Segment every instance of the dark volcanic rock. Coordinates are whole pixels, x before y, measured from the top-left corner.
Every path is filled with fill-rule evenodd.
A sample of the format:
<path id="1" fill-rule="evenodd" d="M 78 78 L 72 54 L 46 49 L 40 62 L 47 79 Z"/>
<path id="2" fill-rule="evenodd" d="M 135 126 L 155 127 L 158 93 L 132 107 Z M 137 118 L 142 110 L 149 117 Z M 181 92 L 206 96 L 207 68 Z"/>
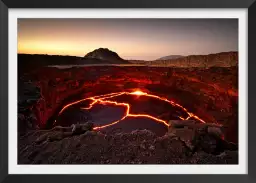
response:
<path id="1" fill-rule="evenodd" d="M 84 133 L 84 132 L 93 130 L 94 124 L 90 122 L 83 124 L 75 124 L 71 125 L 72 129 L 72 133 L 76 135 L 78 135 Z"/>
<path id="2" fill-rule="evenodd" d="M 197 123 L 191 120 L 172 120 L 169 122 L 170 126 L 168 132 L 169 135 L 176 136 L 186 144 L 190 149 L 192 154 L 193 154 L 197 151 L 202 151 L 211 154 L 217 155 L 227 150 L 231 150 L 236 151 L 238 148 L 236 144 L 228 142 L 229 141 L 224 140 L 224 135 L 221 129 L 222 127 L 216 124 L 201 123 Z"/>
<path id="3" fill-rule="evenodd" d="M 225 151 L 219 155 L 215 155 L 200 151 L 196 151 L 192 156 L 190 153 L 191 151 L 182 140 L 175 136 L 170 136 L 166 135 L 162 137 L 156 137 L 152 132 L 145 130 L 137 130 L 130 133 L 118 133 L 110 135 L 103 134 L 100 132 L 88 131 L 80 135 L 75 135 L 69 132 L 63 132 L 54 130 L 44 131 L 37 131 L 33 133 L 29 133 L 26 137 L 20 139 L 18 157 L 18 163 L 21 164 L 98 164 L 196 164 L 217 164 L 238 163 L 238 156 L 237 151 Z"/>
<path id="4" fill-rule="evenodd" d="M 31 82 L 19 82 L 18 91 L 18 132 L 20 133 L 24 133 L 29 129 L 34 129 L 38 128 L 38 117 L 36 114 L 35 107 L 42 97 L 40 92 L 40 88 L 35 85 Z"/>
<path id="5" fill-rule="evenodd" d="M 173 58 L 171 59 L 166 59 L 162 60 L 162 59 L 154 61 L 147 62 L 147 64 L 152 65 L 162 65 L 166 66 L 183 67 L 202 67 L 206 68 L 211 67 L 228 67 L 237 66 L 238 64 L 238 52 L 224 52 L 220 53 L 205 55 L 192 55 L 184 57 Z"/>
<path id="6" fill-rule="evenodd" d="M 19 98 L 18 99 L 18 105 L 19 111 L 23 111 L 30 108 L 31 106 L 36 104 L 41 97 L 40 88 L 36 86 L 36 85 L 31 82 L 19 82 L 18 90 L 18 94 Z"/>

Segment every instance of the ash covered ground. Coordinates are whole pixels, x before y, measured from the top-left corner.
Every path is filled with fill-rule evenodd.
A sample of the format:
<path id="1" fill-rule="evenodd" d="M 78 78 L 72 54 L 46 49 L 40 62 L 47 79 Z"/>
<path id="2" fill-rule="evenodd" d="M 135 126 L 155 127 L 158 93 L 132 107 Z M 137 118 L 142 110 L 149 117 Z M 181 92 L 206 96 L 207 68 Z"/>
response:
<path id="1" fill-rule="evenodd" d="M 62 69 L 51 67 L 45 67 L 26 72 L 19 73 L 18 118 L 18 164 L 65 164 L 69 163 L 76 164 L 145 164 L 198 164 L 202 163 L 225 164 L 238 164 L 238 67 L 186 68 L 152 67 L 142 66 L 94 66 Z M 77 105 L 73 105 L 59 115 L 64 106 L 80 99 L 117 92 L 129 92 L 140 90 L 173 101 L 199 117 L 207 123 L 202 123 L 193 117 L 189 119 L 194 125 L 174 125 L 172 121 L 182 124 L 187 121 L 178 117 L 186 118 L 187 113 L 161 101 L 142 96 L 134 96 L 130 97 L 120 96 L 113 99 L 119 102 L 128 102 L 131 106 L 131 113 L 139 113 L 151 115 L 167 122 L 170 127 L 145 117 L 127 118 L 109 127 L 97 130 L 92 128 L 104 125 L 122 118 L 127 110 L 121 106 L 96 104 L 89 110 L 82 110 L 81 107 L 88 107 L 89 103 L 84 102 Z M 210 126 L 210 124 L 221 124 L 221 134 L 217 133 L 219 128 Z M 92 123 L 93 127 L 80 130 L 80 125 L 87 125 Z"/>

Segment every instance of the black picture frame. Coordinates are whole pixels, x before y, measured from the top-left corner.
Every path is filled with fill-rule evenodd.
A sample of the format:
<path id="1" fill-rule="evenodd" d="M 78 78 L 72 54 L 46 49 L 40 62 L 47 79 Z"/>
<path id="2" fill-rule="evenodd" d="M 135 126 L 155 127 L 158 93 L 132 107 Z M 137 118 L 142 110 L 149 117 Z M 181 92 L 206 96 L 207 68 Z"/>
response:
<path id="1" fill-rule="evenodd" d="M 195 182 L 199 183 L 204 182 L 210 183 L 223 182 L 242 183 L 256 182 L 256 149 L 254 145 L 254 139 L 256 139 L 256 134 L 254 130 L 256 126 L 254 113 L 256 109 L 255 105 L 256 101 L 256 97 L 254 97 L 256 90 L 254 79 L 256 76 L 255 72 L 256 66 L 256 54 L 254 53 L 256 49 L 256 5 L 255 0 L 215 0 L 211 1 L 201 0 L 178 0 L 174 1 L 162 0 L 142 0 L 138 1 L 132 0 L 127 1 L 113 0 L 95 0 L 91 1 L 73 0 L 43 0 L 39 1 L 23 0 L 1 0 L 0 3 L 0 83 L 0 121 L 1 119 L 0 128 L 0 182 L 6 183 L 15 182 L 22 182 L 26 183 L 33 182 L 43 182 L 52 183 L 60 182 L 64 183 L 77 182 L 75 183 L 84 182 L 122 182 L 122 183 L 135 181 L 151 183 L 156 182 Z M 250 82 L 250 99 L 249 96 L 249 84 L 248 87 L 248 171 L 248 175 L 20 175 L 8 174 L 8 64 L 12 65 L 8 59 L 8 8 L 244 8 L 248 9 L 248 85 Z"/>

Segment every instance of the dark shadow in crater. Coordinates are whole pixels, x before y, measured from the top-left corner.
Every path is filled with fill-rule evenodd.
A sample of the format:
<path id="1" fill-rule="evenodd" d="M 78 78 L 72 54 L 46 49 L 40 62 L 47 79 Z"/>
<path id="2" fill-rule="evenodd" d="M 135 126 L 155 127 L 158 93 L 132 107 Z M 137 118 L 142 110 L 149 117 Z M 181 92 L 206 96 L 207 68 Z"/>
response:
<path id="1" fill-rule="evenodd" d="M 143 117 L 127 117 L 127 118 L 121 121 L 115 125 L 100 130 L 106 133 L 119 132 L 124 132 L 128 133 L 133 131 L 136 130 L 142 130 L 146 129 L 151 131 L 157 135 L 158 136 L 163 136 L 168 131 L 168 127 L 163 124 L 164 123 L 157 122 L 154 120 L 149 118 Z"/>
<path id="2" fill-rule="evenodd" d="M 69 126 L 73 124 L 80 123 L 84 123 L 89 120 L 93 122 L 95 126 L 101 126 L 106 125 L 119 120 L 123 118 L 126 114 L 127 110 L 127 106 L 119 106 L 111 104 L 95 104 L 92 108 L 88 109 L 81 109 L 83 108 L 87 108 L 92 100 L 87 100 L 85 101 L 74 105 L 64 110 L 56 119 L 55 125 L 65 126 Z M 127 103 L 131 106 L 130 110 L 130 114 L 145 114 L 162 119 L 168 121 L 170 117 L 173 119 L 179 119 L 176 115 L 180 115 L 181 111 L 175 111 L 179 109 L 174 107 L 169 103 L 148 97 L 143 96 L 124 95 L 112 98 L 106 100 L 116 101 L 119 103 Z M 107 132 L 110 132 L 114 129 L 118 128 L 122 131 L 127 132 L 138 129 L 146 129 L 150 130 L 158 135 L 164 135 L 167 131 L 167 126 L 160 122 L 144 117 L 128 117 L 123 120 L 112 126 L 100 130 Z M 162 117 L 163 113 L 165 116 Z"/>

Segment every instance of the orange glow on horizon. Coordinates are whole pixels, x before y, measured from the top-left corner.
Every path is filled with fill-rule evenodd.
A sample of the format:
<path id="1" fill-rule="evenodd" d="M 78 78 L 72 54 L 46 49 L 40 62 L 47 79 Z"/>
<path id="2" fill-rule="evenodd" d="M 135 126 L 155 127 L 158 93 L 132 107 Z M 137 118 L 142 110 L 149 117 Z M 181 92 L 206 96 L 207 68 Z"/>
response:
<path id="1" fill-rule="evenodd" d="M 123 18 L 31 18 L 20 18 L 17 20 L 18 28 L 18 53 L 33 54 L 66 55 L 82 57 L 89 52 L 99 48 L 107 48 L 119 54 L 123 59 L 142 60 L 155 60 L 164 56 L 173 55 L 203 55 L 213 53 L 225 52 L 231 50 L 238 51 L 238 21 L 230 19 L 187 19 L 165 18 L 156 19 L 142 18 L 129 19 Z"/>

